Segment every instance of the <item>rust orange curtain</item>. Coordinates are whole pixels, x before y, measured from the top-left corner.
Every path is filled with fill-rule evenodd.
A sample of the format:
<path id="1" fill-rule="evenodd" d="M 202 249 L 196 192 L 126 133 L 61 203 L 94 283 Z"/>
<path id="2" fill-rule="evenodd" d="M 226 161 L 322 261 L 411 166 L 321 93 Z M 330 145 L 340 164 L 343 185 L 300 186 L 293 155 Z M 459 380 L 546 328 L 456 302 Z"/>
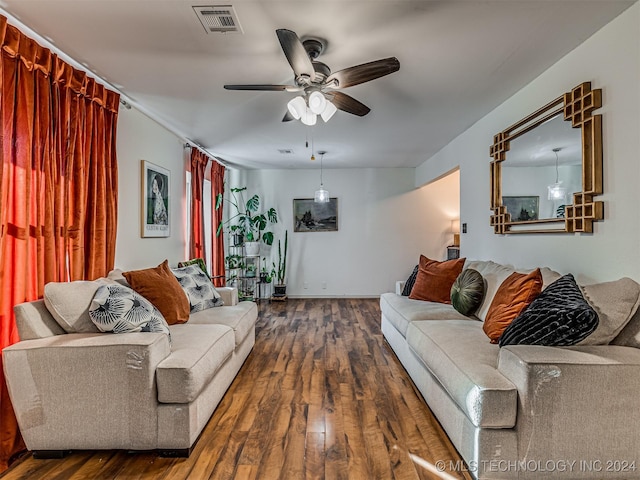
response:
<path id="1" fill-rule="evenodd" d="M 2 122 L 0 142 L 0 349 L 19 340 L 12 309 L 15 304 L 42 297 L 44 284 L 53 281 L 92 279 L 107 274 L 114 264 L 117 215 L 117 168 L 115 146 L 119 95 L 106 89 L 82 72 L 76 70 L 8 24 L 5 17 L 0 16 L 0 118 Z M 24 448 L 7 392 L 0 357 L 0 472 L 6 469 L 12 456 Z"/>
<path id="2" fill-rule="evenodd" d="M 212 254 L 211 263 L 212 275 L 214 286 L 225 286 L 224 240 L 224 235 L 216 236 L 217 226 L 222 223 L 223 208 L 216 210 L 215 208 L 217 196 L 224 193 L 224 181 L 225 167 L 216 161 L 212 161 L 210 169 L 211 186 L 212 226 Z"/>
<path id="3" fill-rule="evenodd" d="M 190 238 L 190 258 L 205 258 L 204 225 L 204 216 L 203 193 L 205 169 L 210 158 L 195 148 L 192 148 L 190 161 L 191 167 L 191 214 L 190 223 L 191 227 Z"/>

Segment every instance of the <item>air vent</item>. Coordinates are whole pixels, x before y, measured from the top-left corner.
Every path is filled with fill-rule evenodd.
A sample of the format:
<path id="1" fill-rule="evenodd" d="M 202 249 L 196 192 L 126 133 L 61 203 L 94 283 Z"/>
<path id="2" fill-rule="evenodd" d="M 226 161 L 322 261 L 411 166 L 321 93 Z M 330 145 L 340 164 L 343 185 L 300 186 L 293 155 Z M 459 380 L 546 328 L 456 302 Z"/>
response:
<path id="1" fill-rule="evenodd" d="M 278 149 L 278 151 L 280 154 L 287 155 L 292 154 L 294 153 L 292 149 Z"/>
<path id="2" fill-rule="evenodd" d="M 216 6 L 192 6 L 202 25 L 207 33 L 213 32 L 218 33 L 243 33 L 234 8 L 230 5 L 220 5 Z"/>

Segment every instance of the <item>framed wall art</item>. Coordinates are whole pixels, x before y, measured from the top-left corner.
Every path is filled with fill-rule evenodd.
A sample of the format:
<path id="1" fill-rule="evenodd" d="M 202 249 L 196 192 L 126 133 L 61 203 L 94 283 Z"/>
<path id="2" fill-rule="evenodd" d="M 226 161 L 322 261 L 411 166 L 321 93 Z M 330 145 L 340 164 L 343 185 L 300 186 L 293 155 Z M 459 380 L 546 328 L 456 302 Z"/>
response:
<path id="1" fill-rule="evenodd" d="M 313 198 L 294 199 L 293 202 L 294 232 L 315 232 L 338 231 L 338 199 L 334 197 L 327 203 L 316 203 Z"/>
<path id="2" fill-rule="evenodd" d="M 141 237 L 170 237 L 170 171 L 147 161 L 141 160 L 141 197 L 142 201 L 141 212 Z"/>
<path id="3" fill-rule="evenodd" d="M 502 199 L 503 204 L 510 215 L 512 221 L 527 221 L 538 220 L 539 216 L 539 196 L 503 196 Z"/>

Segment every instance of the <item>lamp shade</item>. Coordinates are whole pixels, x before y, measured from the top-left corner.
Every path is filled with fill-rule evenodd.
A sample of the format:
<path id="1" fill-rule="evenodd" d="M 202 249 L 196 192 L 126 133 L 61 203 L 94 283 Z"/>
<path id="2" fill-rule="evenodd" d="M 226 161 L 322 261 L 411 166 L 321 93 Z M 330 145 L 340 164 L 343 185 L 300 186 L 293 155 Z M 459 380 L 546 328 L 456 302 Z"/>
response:
<path id="1" fill-rule="evenodd" d="M 327 102 L 323 94 L 318 91 L 313 91 L 309 96 L 308 100 L 309 108 L 314 114 L 319 115 L 325 110 Z"/>
<path id="2" fill-rule="evenodd" d="M 327 203 L 330 201 L 329 192 L 323 188 L 322 184 L 319 189 L 315 192 L 314 198 L 314 202 L 317 203 Z"/>
<path id="3" fill-rule="evenodd" d="M 300 96 L 298 96 L 289 101 L 287 105 L 288 110 L 293 117 L 297 120 L 301 119 L 305 113 L 307 108 L 304 98 Z"/>
<path id="4" fill-rule="evenodd" d="M 312 126 L 316 124 L 317 119 L 317 115 L 310 110 L 309 108 L 305 108 L 305 112 L 302 114 L 300 119 L 302 123 L 308 126 Z"/>
<path id="5" fill-rule="evenodd" d="M 321 116 L 324 122 L 328 122 L 333 115 L 337 112 L 337 110 L 336 106 L 332 103 L 327 101 L 324 109 L 321 114 Z"/>
<path id="6" fill-rule="evenodd" d="M 548 200 L 564 200 L 566 196 L 566 188 L 562 186 L 562 181 L 560 181 L 555 183 L 548 186 Z"/>

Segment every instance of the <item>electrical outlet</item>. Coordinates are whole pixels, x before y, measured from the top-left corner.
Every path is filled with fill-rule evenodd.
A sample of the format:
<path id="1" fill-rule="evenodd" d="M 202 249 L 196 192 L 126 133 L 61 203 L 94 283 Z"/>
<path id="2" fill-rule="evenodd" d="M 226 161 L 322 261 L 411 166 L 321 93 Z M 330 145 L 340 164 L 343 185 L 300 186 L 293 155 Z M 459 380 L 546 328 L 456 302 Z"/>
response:
<path id="1" fill-rule="evenodd" d="M 308 289 L 309 284 L 307 283 L 309 282 L 303 282 L 303 287 L 304 289 Z"/>
<path id="2" fill-rule="evenodd" d="M 327 287 L 327 282 L 325 281 L 323 281 L 321 285 L 322 287 L 322 289 L 326 289 Z"/>

